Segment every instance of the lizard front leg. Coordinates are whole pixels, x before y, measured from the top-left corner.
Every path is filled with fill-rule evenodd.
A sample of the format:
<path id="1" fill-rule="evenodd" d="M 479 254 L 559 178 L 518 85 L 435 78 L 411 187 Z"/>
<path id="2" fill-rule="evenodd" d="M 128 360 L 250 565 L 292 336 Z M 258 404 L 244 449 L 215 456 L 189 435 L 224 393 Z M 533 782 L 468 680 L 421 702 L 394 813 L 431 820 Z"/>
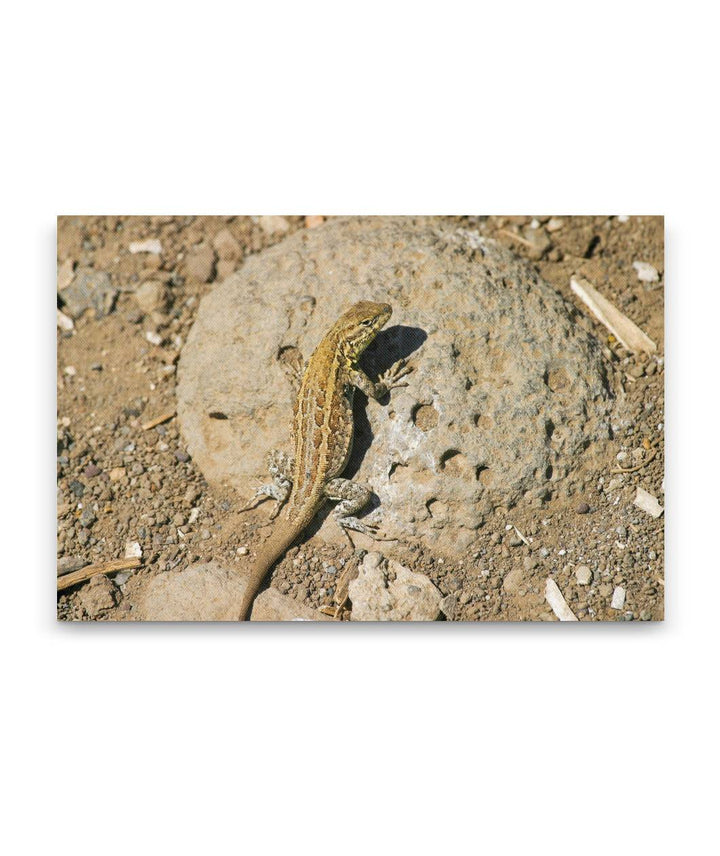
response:
<path id="1" fill-rule="evenodd" d="M 372 523 L 359 520 L 355 515 L 370 503 L 372 496 L 372 491 L 366 486 L 348 479 L 340 478 L 333 478 L 325 485 L 324 493 L 326 498 L 339 503 L 332 514 L 341 528 L 350 540 L 347 530 L 353 530 L 369 536 L 376 540 L 397 540 L 379 535 L 377 526 Z"/>
<path id="2" fill-rule="evenodd" d="M 349 373 L 349 381 L 369 397 L 378 400 L 384 397 L 391 389 L 408 386 L 407 382 L 399 382 L 412 371 L 412 367 L 408 366 L 404 359 L 400 359 L 387 370 L 380 375 L 377 382 L 373 382 L 360 368 L 352 368 Z"/>
<path id="3" fill-rule="evenodd" d="M 285 453 L 274 449 L 268 456 L 268 470 L 273 479 L 271 483 L 261 485 L 256 489 L 253 499 L 238 511 L 243 512 L 256 507 L 262 502 L 271 498 L 277 502 L 270 516 L 271 521 L 276 517 L 289 497 L 292 486 L 292 476 L 293 462 L 291 457 Z"/>

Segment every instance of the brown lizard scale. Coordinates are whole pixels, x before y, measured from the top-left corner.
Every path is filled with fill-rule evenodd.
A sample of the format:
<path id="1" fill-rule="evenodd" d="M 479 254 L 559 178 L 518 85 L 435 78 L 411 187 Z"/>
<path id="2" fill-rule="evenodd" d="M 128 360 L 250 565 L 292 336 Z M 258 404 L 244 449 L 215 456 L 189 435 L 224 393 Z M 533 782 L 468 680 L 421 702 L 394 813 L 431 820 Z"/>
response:
<path id="1" fill-rule="evenodd" d="M 325 500 L 328 483 L 339 476 L 347 464 L 352 447 L 353 435 L 353 398 L 356 385 L 373 398 L 382 398 L 391 387 L 406 385 L 397 381 L 411 370 L 400 360 L 374 384 L 357 366 L 358 358 L 391 316 L 392 310 L 388 304 L 360 302 L 343 314 L 324 337 L 311 357 L 304 372 L 295 405 L 293 425 L 294 463 L 291 488 L 284 511 L 268 541 L 259 552 L 242 601 L 240 618 L 244 619 L 263 580 L 272 567 L 312 520 Z M 360 524 L 354 517 L 352 528 L 372 534 L 373 527 Z"/>

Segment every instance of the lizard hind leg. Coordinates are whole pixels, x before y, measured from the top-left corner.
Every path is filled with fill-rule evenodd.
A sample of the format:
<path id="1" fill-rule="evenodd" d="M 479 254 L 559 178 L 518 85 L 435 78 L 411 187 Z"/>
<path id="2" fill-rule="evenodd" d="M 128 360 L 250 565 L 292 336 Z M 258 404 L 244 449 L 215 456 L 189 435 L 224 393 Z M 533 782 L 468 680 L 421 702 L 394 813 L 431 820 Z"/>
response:
<path id="1" fill-rule="evenodd" d="M 379 533 L 378 527 L 373 523 L 358 519 L 355 515 L 370 503 L 372 496 L 372 491 L 366 486 L 348 479 L 336 478 L 330 480 L 325 487 L 325 498 L 339 503 L 332 514 L 352 545 L 348 530 L 356 531 L 367 535 L 376 540 L 398 540 L 385 537 Z"/>
<path id="2" fill-rule="evenodd" d="M 277 516 L 288 498 L 292 487 L 292 476 L 293 462 L 291 457 L 285 453 L 274 449 L 268 456 L 268 469 L 273 481 L 269 483 L 261 485 L 257 488 L 253 497 L 244 507 L 240 508 L 238 512 L 243 512 L 256 507 L 267 499 L 274 499 L 276 504 L 270 516 L 271 521 Z"/>

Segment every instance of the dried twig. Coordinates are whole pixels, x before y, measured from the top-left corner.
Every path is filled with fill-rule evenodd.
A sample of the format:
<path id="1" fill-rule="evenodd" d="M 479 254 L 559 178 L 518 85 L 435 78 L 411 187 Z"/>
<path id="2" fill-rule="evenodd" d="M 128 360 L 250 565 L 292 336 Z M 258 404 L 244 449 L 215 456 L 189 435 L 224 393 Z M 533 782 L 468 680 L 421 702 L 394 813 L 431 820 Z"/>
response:
<path id="1" fill-rule="evenodd" d="M 175 415 L 177 411 L 172 410 L 143 423 L 141 427 L 143 431 L 148 430 L 172 419 Z"/>
<path id="2" fill-rule="evenodd" d="M 657 346 L 641 329 L 595 289 L 586 279 L 571 277 L 571 289 L 583 302 L 600 322 L 629 350 L 633 352 L 643 351 L 651 354 L 657 350 Z"/>
<path id="3" fill-rule="evenodd" d="M 531 248 L 536 249 L 536 246 L 530 241 L 517 234 L 504 229 L 500 229 L 496 234 L 502 234 L 511 238 Z"/>
<path id="4" fill-rule="evenodd" d="M 61 591 L 85 581 L 98 574 L 106 574 L 128 569 L 132 569 L 140 567 L 141 563 L 141 559 L 136 557 L 113 560 L 92 564 L 73 572 L 64 575 L 57 578 L 57 590 Z"/>
<path id="5" fill-rule="evenodd" d="M 656 448 L 646 460 L 635 466 L 627 468 L 618 467 L 610 471 L 613 473 L 618 473 L 622 474 L 635 472 L 643 468 L 647 465 L 654 460 L 658 453 Z"/>
<path id="6" fill-rule="evenodd" d="M 552 578 L 547 578 L 546 583 L 545 598 L 547 602 L 551 607 L 553 612 L 560 621 L 578 621 L 578 619 L 571 610 L 564 598 L 558 586 Z"/>

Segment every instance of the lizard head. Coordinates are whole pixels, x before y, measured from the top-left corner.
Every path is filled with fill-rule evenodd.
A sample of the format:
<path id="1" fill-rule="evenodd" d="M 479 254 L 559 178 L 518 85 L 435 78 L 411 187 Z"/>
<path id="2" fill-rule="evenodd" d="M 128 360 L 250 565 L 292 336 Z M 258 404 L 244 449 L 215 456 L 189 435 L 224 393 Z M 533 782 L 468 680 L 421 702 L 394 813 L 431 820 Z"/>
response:
<path id="1" fill-rule="evenodd" d="M 362 301 L 355 304 L 341 316 L 336 325 L 344 351 L 350 359 L 356 359 L 372 341 L 391 316 L 393 310 L 389 304 Z"/>

